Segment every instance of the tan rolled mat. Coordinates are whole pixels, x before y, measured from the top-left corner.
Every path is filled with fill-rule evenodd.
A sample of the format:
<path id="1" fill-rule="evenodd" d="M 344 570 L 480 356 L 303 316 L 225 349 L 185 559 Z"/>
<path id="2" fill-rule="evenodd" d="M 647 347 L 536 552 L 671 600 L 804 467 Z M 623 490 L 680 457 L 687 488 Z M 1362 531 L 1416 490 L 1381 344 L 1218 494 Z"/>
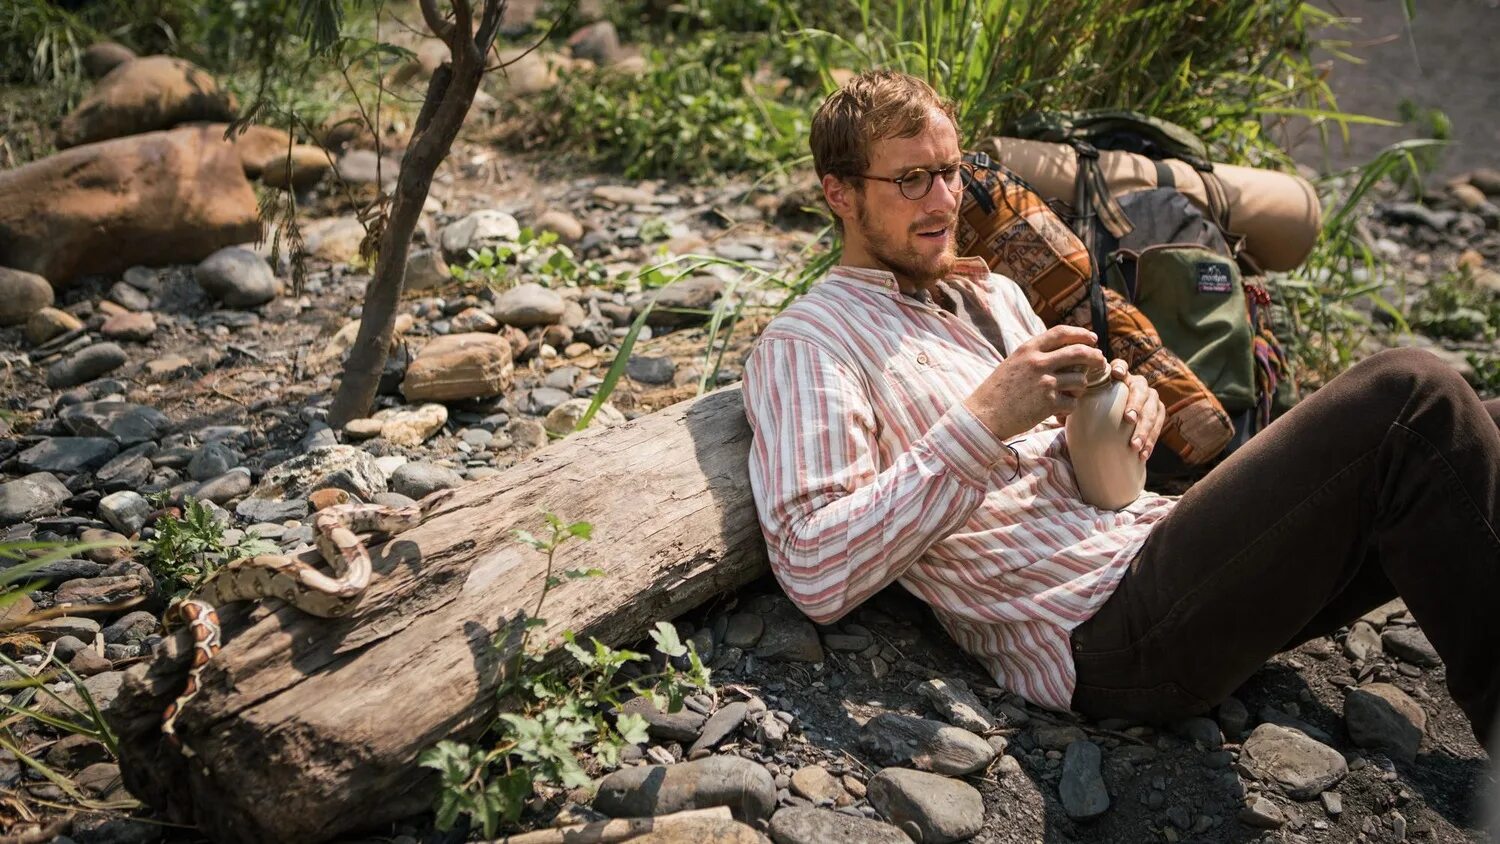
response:
<path id="1" fill-rule="evenodd" d="M 1296 268 L 1309 256 L 1321 227 L 1321 209 L 1313 186 L 1299 176 L 1276 171 L 1216 163 L 1213 170 L 1223 184 L 1228 203 L 1230 231 L 1245 237 L 1243 249 L 1263 270 L 1284 271 Z M 1075 151 L 1069 145 L 1003 137 L 990 137 L 977 146 L 1024 179 L 1046 198 L 1073 202 L 1077 167 Z M 1146 157 L 1122 151 L 1100 151 L 1100 166 L 1113 196 L 1158 187 L 1156 163 Z M 1178 189 L 1207 213 L 1211 213 L 1202 181 L 1192 166 L 1177 159 L 1161 162 L 1171 169 Z"/>

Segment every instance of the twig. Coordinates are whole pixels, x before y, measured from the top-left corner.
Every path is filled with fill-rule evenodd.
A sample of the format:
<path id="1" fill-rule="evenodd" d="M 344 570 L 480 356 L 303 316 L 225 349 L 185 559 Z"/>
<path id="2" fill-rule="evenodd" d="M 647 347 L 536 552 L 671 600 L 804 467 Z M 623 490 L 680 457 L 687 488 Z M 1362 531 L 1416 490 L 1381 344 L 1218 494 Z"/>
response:
<path id="1" fill-rule="evenodd" d="M 9 835 L 0 836 L 0 844 L 43 844 L 56 838 L 71 833 L 74 822 L 74 816 L 70 815 L 43 827 L 30 831 Z"/>

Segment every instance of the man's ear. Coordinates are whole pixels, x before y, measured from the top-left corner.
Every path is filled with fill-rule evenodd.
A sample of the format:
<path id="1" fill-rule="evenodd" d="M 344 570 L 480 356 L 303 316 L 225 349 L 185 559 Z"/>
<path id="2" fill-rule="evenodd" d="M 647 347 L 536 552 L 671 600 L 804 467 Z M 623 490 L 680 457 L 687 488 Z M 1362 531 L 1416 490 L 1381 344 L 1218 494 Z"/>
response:
<path id="1" fill-rule="evenodd" d="M 822 178 L 822 186 L 827 203 L 835 215 L 845 221 L 853 219 L 856 213 L 854 195 L 857 190 L 855 186 L 839 177 L 832 174 L 825 174 Z"/>

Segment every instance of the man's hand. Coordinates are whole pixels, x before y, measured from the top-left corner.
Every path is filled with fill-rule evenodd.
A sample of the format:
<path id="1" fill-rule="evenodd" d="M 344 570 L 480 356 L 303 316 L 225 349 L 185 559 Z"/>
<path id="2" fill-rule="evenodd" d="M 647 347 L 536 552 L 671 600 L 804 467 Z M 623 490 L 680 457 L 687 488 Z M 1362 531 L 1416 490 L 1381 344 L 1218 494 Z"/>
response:
<path id="1" fill-rule="evenodd" d="M 1021 344 L 963 402 L 997 437 L 1008 439 L 1029 430 L 1048 418 L 1070 412 L 1085 389 L 1087 369 L 1097 371 L 1106 365 L 1105 358 L 1096 346 L 1097 336 L 1089 330 L 1073 326 L 1057 325 Z"/>
<path id="2" fill-rule="evenodd" d="M 1124 420 L 1135 425 L 1130 445 L 1138 452 L 1142 461 L 1148 459 L 1154 448 L 1166 418 L 1166 413 L 1157 393 L 1142 376 L 1131 374 L 1125 360 L 1117 359 L 1111 362 L 1111 374 L 1114 379 L 1125 383 L 1128 389 Z"/>

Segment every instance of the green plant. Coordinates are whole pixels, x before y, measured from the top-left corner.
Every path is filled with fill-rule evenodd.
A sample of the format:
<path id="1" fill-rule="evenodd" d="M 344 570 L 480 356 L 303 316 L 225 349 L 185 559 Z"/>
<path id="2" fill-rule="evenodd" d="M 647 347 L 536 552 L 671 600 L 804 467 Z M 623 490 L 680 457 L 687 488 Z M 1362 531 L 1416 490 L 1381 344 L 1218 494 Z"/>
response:
<path id="1" fill-rule="evenodd" d="M 165 591 L 175 594 L 195 587 L 215 572 L 221 563 L 234 559 L 277 552 L 278 547 L 249 531 L 235 543 L 225 543 L 225 526 L 212 511 L 196 499 L 187 498 L 181 517 L 168 513 L 162 515 L 154 525 L 154 534 L 145 549 L 145 557 L 150 569 L 162 580 Z"/>
<path id="2" fill-rule="evenodd" d="M 592 537 L 592 526 L 585 522 L 565 523 L 551 513 L 544 513 L 550 534 L 540 539 L 525 531 L 515 531 L 516 539 L 547 556 L 543 587 L 534 610 L 503 626 L 492 642 L 504 665 L 497 693 L 502 710 L 489 729 L 493 744 L 489 749 L 444 740 L 420 755 L 419 764 L 439 771 L 440 789 L 436 810 L 438 827 L 447 830 L 463 815 L 480 824 L 487 839 L 519 819 L 536 782 L 573 789 L 591 781 L 578 755 L 584 752 L 600 770 L 617 767 L 624 746 L 647 741 L 646 720 L 635 713 L 617 713 L 624 697 L 646 696 L 659 708 L 678 711 L 688 691 L 708 688 L 708 672 L 690 644 L 682 644 L 673 626 L 660 621 L 650 633 L 657 650 L 668 659 L 661 670 L 641 674 L 627 673 L 627 666 L 650 659 L 646 654 L 609 647 L 595 639 L 581 645 L 571 631 L 562 633 L 562 650 L 577 664 L 569 672 L 545 667 L 543 655 L 529 650 L 531 631 L 546 624 L 539 616 L 551 589 L 565 580 L 603 576 L 601 569 L 570 569 L 554 575 L 555 553 L 565 542 Z M 689 668 L 679 671 L 670 660 L 685 659 Z"/>
<path id="3" fill-rule="evenodd" d="M 1410 329 L 1400 309 L 1378 293 L 1388 284 L 1389 269 L 1359 233 L 1361 221 L 1378 187 L 1418 168 L 1415 154 L 1439 142 L 1427 140 L 1412 140 L 1394 144 L 1381 151 L 1371 162 L 1321 180 L 1319 186 L 1325 210 L 1323 229 L 1311 255 L 1297 271 L 1273 275 L 1271 287 L 1281 324 L 1279 335 L 1285 341 L 1296 379 L 1305 386 L 1316 387 L 1353 364 L 1360 343 L 1370 332 L 1370 319 L 1355 306 L 1358 300 L 1366 296 L 1374 306 L 1385 312 L 1402 332 Z"/>
<path id="4" fill-rule="evenodd" d="M 1500 332 L 1500 296 L 1476 283 L 1471 273 L 1466 270 L 1461 272 L 1448 273 L 1428 284 L 1424 296 L 1411 314 L 1410 321 L 1412 326 L 1429 335 L 1462 341 L 1473 340 L 1493 341 Z"/>
<path id="5" fill-rule="evenodd" d="M 569 247 L 558 242 L 558 235 L 552 231 L 535 232 L 529 227 L 523 227 L 515 245 L 506 244 L 469 251 L 470 258 L 466 266 L 451 268 L 452 277 L 463 283 L 481 282 L 497 290 L 511 286 L 523 277 L 549 287 L 602 283 L 608 276 L 602 264 L 591 260 L 580 261 Z"/>
<path id="6" fill-rule="evenodd" d="M 1475 369 L 1476 377 L 1476 390 L 1482 397 L 1493 398 L 1500 394 L 1500 355 L 1475 352 L 1466 353 L 1466 358 Z"/>

